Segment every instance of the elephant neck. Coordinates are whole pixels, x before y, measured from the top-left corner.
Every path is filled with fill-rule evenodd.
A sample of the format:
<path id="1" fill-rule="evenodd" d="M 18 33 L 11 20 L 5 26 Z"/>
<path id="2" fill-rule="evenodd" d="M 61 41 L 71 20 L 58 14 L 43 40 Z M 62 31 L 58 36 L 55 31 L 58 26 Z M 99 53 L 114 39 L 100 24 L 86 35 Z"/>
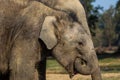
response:
<path id="1" fill-rule="evenodd" d="M 9 3 L 13 3 L 21 6 L 26 6 L 31 0 L 8 0 L 11 2 Z"/>
<path id="2" fill-rule="evenodd" d="M 47 6 L 52 7 L 50 8 L 54 8 L 54 7 L 57 2 L 57 0 L 37 0 L 39 1 Z"/>

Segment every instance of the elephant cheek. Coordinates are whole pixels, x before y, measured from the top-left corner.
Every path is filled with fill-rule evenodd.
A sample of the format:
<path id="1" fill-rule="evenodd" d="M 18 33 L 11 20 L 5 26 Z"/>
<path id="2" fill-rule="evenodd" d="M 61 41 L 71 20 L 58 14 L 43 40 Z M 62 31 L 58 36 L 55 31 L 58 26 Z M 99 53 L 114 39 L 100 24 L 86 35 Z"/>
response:
<path id="1" fill-rule="evenodd" d="M 60 49 L 60 46 L 58 46 L 54 48 L 52 53 L 56 60 L 66 69 L 69 74 L 69 75 L 71 79 L 74 75 L 74 62 L 73 57 L 72 57 L 68 54 L 65 55 L 64 51 L 61 47 Z"/>
<path id="2" fill-rule="evenodd" d="M 69 75 L 70 79 L 71 78 L 75 75 L 74 72 L 74 67 L 73 62 L 70 63 L 64 68 L 68 71 Z"/>

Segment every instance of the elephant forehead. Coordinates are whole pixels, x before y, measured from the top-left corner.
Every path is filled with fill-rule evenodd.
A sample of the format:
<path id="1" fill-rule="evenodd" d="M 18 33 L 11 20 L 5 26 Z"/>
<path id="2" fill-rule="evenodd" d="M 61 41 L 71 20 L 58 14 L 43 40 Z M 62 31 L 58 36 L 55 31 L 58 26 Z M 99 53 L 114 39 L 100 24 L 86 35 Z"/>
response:
<path id="1" fill-rule="evenodd" d="M 65 32 L 64 34 L 66 35 L 64 37 L 69 40 L 73 40 L 76 39 L 79 33 L 79 30 L 76 28 L 72 29 L 68 28 Z"/>
<path id="2" fill-rule="evenodd" d="M 65 30 L 65 36 L 64 37 L 70 41 L 75 40 L 77 40 L 84 36 L 86 34 L 83 28 L 79 23 L 75 22 L 74 22 L 72 26 L 68 26 L 67 30 Z"/>

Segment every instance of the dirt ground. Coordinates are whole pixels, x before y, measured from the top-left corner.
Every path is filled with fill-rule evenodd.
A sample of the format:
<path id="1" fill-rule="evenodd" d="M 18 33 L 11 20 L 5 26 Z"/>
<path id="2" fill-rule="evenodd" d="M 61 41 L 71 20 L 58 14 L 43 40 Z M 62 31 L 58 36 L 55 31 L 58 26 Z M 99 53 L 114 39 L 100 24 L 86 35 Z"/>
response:
<path id="1" fill-rule="evenodd" d="M 91 76 L 87 76 L 77 75 L 75 76 L 71 79 L 70 79 L 68 74 L 47 74 L 47 80 L 91 80 L 90 77 Z M 102 74 L 102 77 L 106 79 L 103 80 L 110 80 L 107 78 L 111 78 L 120 77 L 120 73 L 106 73 Z M 118 79 L 119 78 L 115 79 L 110 79 L 113 80 L 120 80 L 120 78 Z"/>

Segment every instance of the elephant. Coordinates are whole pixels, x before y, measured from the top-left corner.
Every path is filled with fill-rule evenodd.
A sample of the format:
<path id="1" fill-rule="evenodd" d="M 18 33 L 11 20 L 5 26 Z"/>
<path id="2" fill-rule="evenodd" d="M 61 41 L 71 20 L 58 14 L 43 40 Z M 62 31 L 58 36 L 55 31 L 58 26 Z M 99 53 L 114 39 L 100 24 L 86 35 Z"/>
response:
<path id="1" fill-rule="evenodd" d="M 70 16 L 73 16 L 71 17 L 75 20 L 73 21 L 76 21 L 82 24 L 81 28 L 82 26 L 83 28 L 87 34 L 91 37 L 91 34 L 89 29 L 88 26 L 87 22 L 86 17 L 85 11 L 80 1 L 81 0 L 38 0 L 49 7 L 53 8 L 54 9 L 67 12 Z M 82 70 L 85 70 L 86 69 L 86 72 L 87 74 L 88 72 L 87 71 L 89 71 L 88 67 L 87 69 L 86 68 Z M 82 47 L 84 51 L 85 48 L 86 47 Z M 98 80 L 100 79 L 96 79 L 94 80 Z M 95 51 L 94 54 L 95 56 Z M 92 77 L 94 78 L 93 75 Z M 81 69 L 80 67 L 79 69 Z M 92 41 L 91 42 L 92 44 Z"/>
<path id="2" fill-rule="evenodd" d="M 0 79 L 4 80 L 7 78 L 7 80 L 38 80 L 38 72 L 36 68 L 36 64 L 41 60 L 41 49 L 38 41 L 42 25 L 44 20 L 46 16 L 50 16 L 54 15 L 55 16 L 59 19 L 63 18 L 68 16 L 69 19 L 69 16 L 65 12 L 57 11 L 44 5 L 36 0 L 0 0 Z M 7 77 L 5 76 L 8 76 L 8 79 Z"/>
<path id="3" fill-rule="evenodd" d="M 91 75 L 92 79 L 93 80 L 102 80 L 101 77 L 100 68 L 99 70 L 98 62 L 94 48 L 93 43 L 91 38 L 85 31 L 82 26 L 83 25 L 78 22 L 72 21 L 71 23 L 67 23 L 70 21 L 65 22 L 67 21 L 62 20 L 58 21 L 54 16 L 47 16 L 45 19 L 40 35 L 40 39 L 41 39 L 40 43 L 42 44 L 44 48 L 43 49 L 43 55 L 47 51 L 52 54 L 55 58 L 68 72 L 71 78 L 78 73 L 85 75 Z M 68 26 L 60 27 L 64 25 L 62 25 L 57 22 L 60 22 L 65 25 L 70 25 Z M 42 80 L 46 79 L 45 78 L 45 75 L 42 76 L 44 76 Z M 55 30 L 57 26 L 58 31 L 55 31 Z M 59 32 L 59 37 L 55 35 L 58 35 Z M 45 59 L 42 60 L 45 61 Z M 60 36 L 60 40 L 59 38 Z M 56 39 L 57 37 L 57 41 Z M 45 48 L 45 52 L 44 50 Z"/>
<path id="4" fill-rule="evenodd" d="M 42 45 L 40 44 L 38 39 L 41 39 L 44 43 L 46 45 L 47 49 L 51 51 L 57 61 L 67 70 L 70 75 L 70 77 L 74 76 L 76 73 L 87 74 L 91 74 L 93 80 L 101 80 L 101 77 L 97 59 L 93 47 L 94 49 L 91 38 L 82 27 L 83 25 L 80 23 L 74 20 L 71 19 L 69 15 L 64 12 L 55 10 L 44 5 L 36 0 L 0 0 L 0 75 L 0 79 L 4 80 L 4 77 L 1 77 L 1 75 L 6 74 L 8 70 L 8 76 L 9 76 L 7 80 L 38 80 L 39 74 L 38 67 L 40 70 L 41 66 L 37 67 L 38 63 L 40 62 L 42 58 L 41 53 L 42 49 Z M 52 26 L 48 26 L 44 27 L 44 21 L 46 17 L 47 16 L 55 16 L 49 21 Z M 88 72 L 84 71 L 88 69 Z"/>

